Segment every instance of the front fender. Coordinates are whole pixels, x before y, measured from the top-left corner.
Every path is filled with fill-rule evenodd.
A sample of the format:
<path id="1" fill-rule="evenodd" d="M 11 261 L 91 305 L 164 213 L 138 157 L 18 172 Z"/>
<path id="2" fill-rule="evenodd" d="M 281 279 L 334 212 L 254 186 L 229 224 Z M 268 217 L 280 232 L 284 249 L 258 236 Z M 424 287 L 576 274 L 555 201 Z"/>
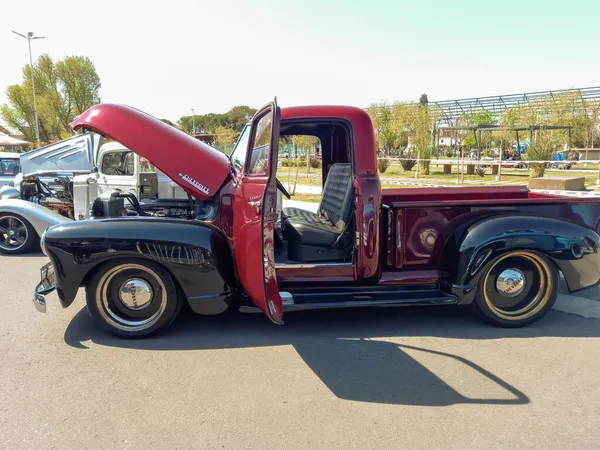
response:
<path id="1" fill-rule="evenodd" d="M 454 279 L 454 291 L 463 298 L 463 303 L 468 303 L 474 299 L 475 290 L 486 264 L 507 251 L 518 250 L 526 250 L 538 252 L 550 258 L 563 273 L 568 287 L 571 292 L 595 285 L 600 282 L 600 236 L 593 230 L 584 226 L 558 219 L 544 217 L 512 214 L 491 217 L 473 224 L 467 229 L 457 247 L 458 263 L 454 262 L 455 271 L 449 275 Z M 452 258 L 448 251 L 444 253 L 445 259 Z"/>
<path id="2" fill-rule="evenodd" d="M 19 199 L 4 199 L 0 201 L 0 214 L 5 213 L 17 214 L 29 222 L 33 227 L 39 236 L 50 226 L 74 221 L 55 212 L 47 208 L 35 203 Z"/>
<path id="3" fill-rule="evenodd" d="M 48 229 L 44 235 L 45 250 L 55 267 L 57 290 L 62 306 L 67 307 L 72 303 L 80 286 L 85 284 L 90 272 L 102 263 L 119 258 L 133 258 L 153 261 L 162 265 L 172 274 L 193 308 L 194 303 L 227 298 L 237 286 L 232 254 L 227 239 L 219 229 L 204 222 L 146 217 L 125 218 L 81 221 L 62 224 Z"/>

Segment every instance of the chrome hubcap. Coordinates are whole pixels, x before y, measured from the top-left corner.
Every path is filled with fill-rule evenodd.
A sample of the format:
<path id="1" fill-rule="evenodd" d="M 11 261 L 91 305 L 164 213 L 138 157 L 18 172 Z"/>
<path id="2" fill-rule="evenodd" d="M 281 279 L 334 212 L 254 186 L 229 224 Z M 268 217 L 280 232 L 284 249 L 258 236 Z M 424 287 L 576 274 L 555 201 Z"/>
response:
<path id="1" fill-rule="evenodd" d="M 139 278 L 131 278 L 122 285 L 119 291 L 119 296 L 121 301 L 128 309 L 135 310 L 140 310 L 147 306 L 152 301 L 153 294 L 151 285 L 146 281 Z"/>
<path id="2" fill-rule="evenodd" d="M 149 268 L 141 265 L 132 263 L 118 265 L 107 270 L 99 281 L 95 292 L 97 309 L 102 318 L 110 325 L 122 331 L 133 332 L 144 330 L 152 326 L 160 320 L 167 306 L 167 297 L 165 285 L 159 275 Z M 127 271 L 137 271 L 139 276 L 122 277 L 119 281 L 119 275 Z"/>
<path id="3" fill-rule="evenodd" d="M 496 289 L 502 296 L 510 298 L 518 296 L 525 288 L 525 277 L 524 273 L 517 269 L 505 269 L 498 277 L 496 284 Z"/>

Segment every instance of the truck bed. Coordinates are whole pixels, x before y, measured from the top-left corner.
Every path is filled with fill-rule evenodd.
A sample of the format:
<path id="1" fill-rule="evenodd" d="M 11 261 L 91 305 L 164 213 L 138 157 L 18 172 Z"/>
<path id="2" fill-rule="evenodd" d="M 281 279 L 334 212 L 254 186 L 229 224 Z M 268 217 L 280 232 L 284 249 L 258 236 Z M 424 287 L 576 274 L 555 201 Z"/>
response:
<path id="1" fill-rule="evenodd" d="M 383 245 L 386 250 L 386 270 L 405 269 L 434 269 L 439 267 L 440 251 L 446 239 L 457 226 L 465 221 L 495 213 L 509 212 L 557 218 L 584 225 L 600 233 L 600 199 L 590 198 L 566 197 L 535 193 L 522 186 L 504 187 L 432 188 L 382 189 L 382 197 L 385 233 Z"/>

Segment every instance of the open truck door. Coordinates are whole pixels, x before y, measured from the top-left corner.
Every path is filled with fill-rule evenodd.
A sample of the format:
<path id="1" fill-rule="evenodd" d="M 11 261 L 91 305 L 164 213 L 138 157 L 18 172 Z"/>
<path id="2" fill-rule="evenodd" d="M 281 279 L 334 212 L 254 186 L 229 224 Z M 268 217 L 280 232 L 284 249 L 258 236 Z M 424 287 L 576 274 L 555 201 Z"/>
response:
<path id="1" fill-rule="evenodd" d="M 275 102 L 271 102 L 256 113 L 252 121 L 246 159 L 243 174 L 239 179 L 235 193 L 233 222 L 234 228 L 234 251 L 239 279 L 245 290 L 256 305 L 276 324 L 282 324 L 282 303 L 277 284 L 274 259 L 274 230 L 276 218 L 277 189 L 276 176 L 280 119 L 280 110 Z"/>

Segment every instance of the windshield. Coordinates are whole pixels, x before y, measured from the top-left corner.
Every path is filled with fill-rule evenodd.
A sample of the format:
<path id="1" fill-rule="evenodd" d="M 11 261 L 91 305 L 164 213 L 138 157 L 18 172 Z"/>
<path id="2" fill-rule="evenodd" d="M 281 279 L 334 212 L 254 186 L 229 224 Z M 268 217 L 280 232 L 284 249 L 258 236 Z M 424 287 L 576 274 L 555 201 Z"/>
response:
<path id="1" fill-rule="evenodd" d="M 233 165 L 237 171 L 241 170 L 244 165 L 246 158 L 248 148 L 248 144 L 250 132 L 250 126 L 246 125 L 243 130 L 231 154 L 230 159 Z"/>
<path id="2" fill-rule="evenodd" d="M 13 158 L 2 158 L 0 161 L 0 175 L 15 175 L 20 173 L 20 163 L 19 159 Z"/>

